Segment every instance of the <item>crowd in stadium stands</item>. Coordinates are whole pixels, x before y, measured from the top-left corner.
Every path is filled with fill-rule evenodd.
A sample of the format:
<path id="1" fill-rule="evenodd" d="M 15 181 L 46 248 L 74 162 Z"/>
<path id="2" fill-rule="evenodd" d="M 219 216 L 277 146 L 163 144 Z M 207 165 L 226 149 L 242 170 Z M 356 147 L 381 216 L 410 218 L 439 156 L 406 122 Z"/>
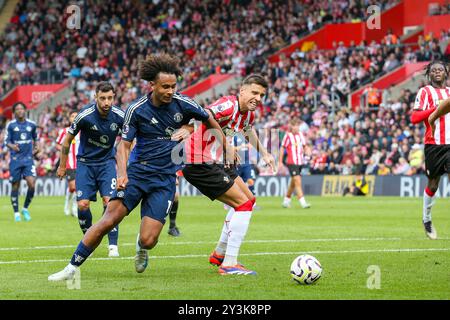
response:
<path id="1" fill-rule="evenodd" d="M 408 116 L 416 93 L 404 92 L 399 101 L 385 100 L 378 110 L 358 110 L 354 113 L 341 107 L 347 104 L 347 95 L 356 88 L 404 63 L 430 60 L 442 56 L 439 44 L 449 39 L 449 33 L 444 31 L 438 39 L 424 38 L 419 40 L 419 50 L 415 51 L 410 47 L 401 45 L 397 35 L 388 32 L 381 43 L 363 43 L 345 48 L 342 43 L 337 43 L 334 50 L 302 52 L 297 51 L 274 65 L 257 59 L 279 48 L 296 41 L 303 35 L 329 22 L 357 21 L 365 18 L 367 5 L 380 1 L 335 1 L 329 2 L 307 1 L 282 1 L 286 6 L 277 5 L 278 1 L 190 1 L 185 3 L 154 0 L 140 3 L 143 7 L 136 7 L 134 2 L 110 1 L 110 6 L 100 6 L 94 1 L 85 1 L 90 10 L 83 10 L 83 36 L 75 30 L 68 30 L 58 14 L 68 3 L 20 1 L 8 31 L 0 39 L 0 96 L 11 88 L 11 84 L 41 82 L 38 76 L 42 70 L 56 70 L 71 82 L 74 89 L 71 98 L 55 109 L 42 112 L 38 121 L 40 154 L 37 172 L 40 176 L 54 174 L 57 158 L 55 140 L 60 129 L 68 125 L 68 113 L 91 101 L 93 97 L 95 83 L 99 80 L 110 80 L 118 89 L 118 102 L 123 108 L 141 94 L 144 84 L 137 77 L 138 62 L 151 50 L 173 52 L 181 58 L 184 76 L 180 83 L 182 88 L 214 72 L 236 72 L 243 75 L 255 70 L 267 74 L 271 89 L 263 106 L 258 112 L 256 129 L 286 129 L 287 119 L 293 116 L 302 118 L 301 128 L 311 146 L 311 156 L 305 169 L 308 173 L 351 174 L 362 172 L 368 174 L 413 174 L 423 172 L 422 132 L 410 124 Z M 8 154 L 0 150 L 0 179 L 8 176 Z M 384 10 L 399 1 L 381 1 Z M 36 19 L 41 13 L 46 19 Z M 199 102 L 207 105 L 212 100 Z M 3 144 L 4 131 L 0 136 Z"/>
<path id="2" fill-rule="evenodd" d="M 445 15 L 450 14 L 450 1 L 447 0 L 446 3 L 438 4 L 440 3 L 435 3 L 430 5 L 429 11 L 429 15 Z"/>
<path id="3" fill-rule="evenodd" d="M 216 72 L 246 73 L 250 69 L 260 64 L 260 60 L 267 54 L 296 41 L 302 36 L 330 22 L 360 21 L 366 18 L 366 8 L 373 3 L 380 4 L 382 9 L 386 9 L 399 2 L 394 0 L 375 1 L 371 0 L 348 1 L 342 0 L 329 2 L 284 0 L 235 1 L 231 0 L 191 1 L 109 1 L 107 7 L 92 0 L 85 1 L 81 10 L 81 33 L 76 29 L 69 29 L 66 22 L 70 15 L 65 9 L 70 5 L 71 1 L 36 1 L 20 0 L 9 26 L 0 38 L 0 97 L 17 84 L 45 82 L 53 78 L 79 80 L 76 85 L 82 89 L 92 81 L 110 79 L 119 89 L 119 96 L 127 101 L 135 96 L 141 85 L 137 78 L 138 61 L 150 52 L 161 51 L 177 54 L 182 60 L 184 79 L 180 82 L 181 87 L 186 87 L 201 78 Z"/>

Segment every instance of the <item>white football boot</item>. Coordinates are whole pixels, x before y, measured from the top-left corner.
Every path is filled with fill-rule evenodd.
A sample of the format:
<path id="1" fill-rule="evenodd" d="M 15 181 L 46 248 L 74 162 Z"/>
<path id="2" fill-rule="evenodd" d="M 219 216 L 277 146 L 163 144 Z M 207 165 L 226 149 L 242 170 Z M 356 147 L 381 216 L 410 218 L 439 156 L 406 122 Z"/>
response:
<path id="1" fill-rule="evenodd" d="M 291 199 L 286 197 L 285 197 L 282 204 L 282 207 L 286 208 L 290 208 L 291 206 Z"/>
<path id="2" fill-rule="evenodd" d="M 48 277 L 48 281 L 59 281 L 72 280 L 75 276 L 75 272 L 76 274 L 77 267 L 70 264 L 69 264 L 61 271 L 51 275 Z"/>
<path id="3" fill-rule="evenodd" d="M 431 221 L 427 222 L 425 222 L 423 223 L 425 231 L 425 233 L 428 238 L 432 240 L 436 240 L 437 238 L 437 234 L 436 230 L 433 226 Z"/>
<path id="4" fill-rule="evenodd" d="M 118 246 L 116 245 L 109 245 L 108 250 L 108 256 L 111 257 L 119 257 L 120 255 L 119 256 Z"/>

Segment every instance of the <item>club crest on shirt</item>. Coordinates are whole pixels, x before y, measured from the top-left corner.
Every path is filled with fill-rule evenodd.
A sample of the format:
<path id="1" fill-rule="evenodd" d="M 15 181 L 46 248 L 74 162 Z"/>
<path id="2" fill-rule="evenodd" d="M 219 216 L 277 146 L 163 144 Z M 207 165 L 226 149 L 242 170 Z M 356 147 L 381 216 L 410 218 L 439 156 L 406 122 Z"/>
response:
<path id="1" fill-rule="evenodd" d="M 182 121 L 183 117 L 184 116 L 180 113 L 176 113 L 174 116 L 174 120 L 178 123 Z"/>
<path id="2" fill-rule="evenodd" d="M 110 129 L 113 131 L 117 131 L 118 125 L 116 123 L 112 123 L 110 126 Z"/>
<path id="3" fill-rule="evenodd" d="M 26 131 L 31 132 L 32 128 L 29 126 L 27 126 L 26 129 Z"/>

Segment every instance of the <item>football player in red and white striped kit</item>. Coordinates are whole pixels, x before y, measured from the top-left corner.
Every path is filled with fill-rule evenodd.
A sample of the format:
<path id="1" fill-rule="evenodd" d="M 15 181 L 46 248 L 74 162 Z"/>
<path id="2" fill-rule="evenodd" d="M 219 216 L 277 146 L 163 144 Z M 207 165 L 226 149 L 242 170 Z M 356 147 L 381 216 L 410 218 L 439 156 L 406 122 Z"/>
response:
<path id="1" fill-rule="evenodd" d="M 79 145 L 79 134 L 72 141 L 69 152 L 68 157 L 66 168 L 67 179 L 68 183 L 68 188 L 66 194 L 64 209 L 65 215 L 71 215 L 77 217 L 78 215 L 77 210 L 78 212 L 76 193 L 75 178 L 76 164 L 77 160 L 76 157 Z M 67 133 L 67 130 L 71 127 L 67 127 L 60 130 L 56 141 L 58 146 L 59 152 L 62 144 Z M 78 113 L 77 111 L 70 113 L 69 120 L 71 124 L 73 122 Z M 70 210 L 70 203 L 72 200 L 72 207 Z"/>
<path id="2" fill-rule="evenodd" d="M 287 159 L 286 163 L 291 176 L 292 177 L 285 197 L 282 206 L 288 209 L 291 205 L 291 197 L 295 190 L 299 201 L 302 208 L 310 208 L 310 204 L 306 202 L 302 188 L 301 171 L 302 167 L 304 164 L 304 153 L 306 145 L 306 140 L 303 134 L 299 130 L 299 123 L 298 119 L 291 119 L 289 126 L 289 130 L 285 135 L 282 142 L 280 151 L 279 166 L 282 166 L 283 162 L 282 162 L 285 150 L 287 151 Z"/>
<path id="3" fill-rule="evenodd" d="M 426 235 L 432 240 L 437 239 L 437 233 L 432 224 L 431 208 L 434 204 L 441 176 L 444 174 L 450 175 L 450 113 L 443 115 L 438 119 L 435 117 L 437 109 L 441 109 L 450 102 L 450 87 L 446 87 L 445 84 L 449 74 L 449 67 L 445 62 L 439 61 L 434 61 L 426 66 L 426 75 L 430 84 L 424 87 L 420 88 L 415 101 L 414 108 L 411 118 L 412 123 L 417 123 L 424 122 L 426 127 L 424 142 L 425 146 L 425 163 L 428 182 L 423 195 L 423 223 Z"/>
<path id="4" fill-rule="evenodd" d="M 234 159 L 223 161 L 222 148 L 220 142 L 220 134 L 205 131 L 206 127 L 202 125 L 191 136 L 185 145 L 186 163 L 183 173 L 184 177 L 201 192 L 212 200 L 216 199 L 228 205 L 230 209 L 226 217 L 218 244 L 209 259 L 210 263 L 219 266 L 219 274 L 226 275 L 253 275 L 257 272 L 248 269 L 238 262 L 239 249 L 247 232 L 256 198 L 238 174 L 234 165 L 229 165 Z M 274 157 L 268 153 L 259 140 L 252 126 L 255 118 L 255 110 L 261 102 L 266 93 L 268 86 L 267 82 L 261 75 L 251 74 L 244 79 L 241 86 L 239 96 L 226 96 L 206 108 L 218 122 L 224 134 L 228 137 L 234 136 L 238 132 L 243 131 L 246 138 L 260 153 L 264 161 L 276 172 Z M 230 146 L 226 146 L 226 156 L 232 150 L 235 156 L 235 149 Z"/>

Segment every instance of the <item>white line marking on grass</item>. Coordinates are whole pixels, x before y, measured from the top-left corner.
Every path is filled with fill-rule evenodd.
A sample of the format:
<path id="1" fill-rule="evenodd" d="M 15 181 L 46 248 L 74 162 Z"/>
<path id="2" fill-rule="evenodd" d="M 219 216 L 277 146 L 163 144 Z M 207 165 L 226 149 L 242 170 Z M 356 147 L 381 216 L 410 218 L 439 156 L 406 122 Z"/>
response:
<path id="1" fill-rule="evenodd" d="M 303 252 L 310 254 L 339 254 L 362 253 L 396 253 L 427 252 L 450 251 L 450 248 L 398 248 L 400 249 L 358 250 L 350 250 L 328 251 L 309 251 Z M 5 261 L 0 261 L 0 265 L 5 264 L 18 264 L 41 263 L 64 262 L 68 262 L 68 259 L 50 259 L 48 260 L 27 260 Z M 193 254 L 191 255 L 158 256 L 149 256 L 149 259 L 171 259 L 194 258 L 204 258 L 210 256 L 203 254 Z M 251 256 L 274 255 L 298 255 L 299 251 L 294 252 L 265 252 L 241 254 L 241 256 Z M 89 261 L 131 260 L 135 257 L 122 257 L 112 258 L 107 257 L 103 258 L 90 258 Z"/>
<path id="2" fill-rule="evenodd" d="M 390 241 L 409 240 L 411 239 L 393 238 L 337 238 L 333 239 L 285 239 L 263 240 L 248 240 L 244 242 L 249 243 L 280 243 L 313 242 L 325 242 L 348 241 Z M 0 251 L 29 250 L 58 249 L 71 248 L 75 248 L 77 245 L 56 245 L 52 246 L 42 246 L 24 247 L 0 248 Z M 216 241 L 191 241 L 179 242 L 181 241 L 173 242 L 169 241 L 167 242 L 159 243 L 159 246 L 164 245 L 171 245 L 210 244 L 216 244 Z M 119 244 L 119 246 L 135 246 L 135 243 L 122 243 L 124 244 Z"/>

